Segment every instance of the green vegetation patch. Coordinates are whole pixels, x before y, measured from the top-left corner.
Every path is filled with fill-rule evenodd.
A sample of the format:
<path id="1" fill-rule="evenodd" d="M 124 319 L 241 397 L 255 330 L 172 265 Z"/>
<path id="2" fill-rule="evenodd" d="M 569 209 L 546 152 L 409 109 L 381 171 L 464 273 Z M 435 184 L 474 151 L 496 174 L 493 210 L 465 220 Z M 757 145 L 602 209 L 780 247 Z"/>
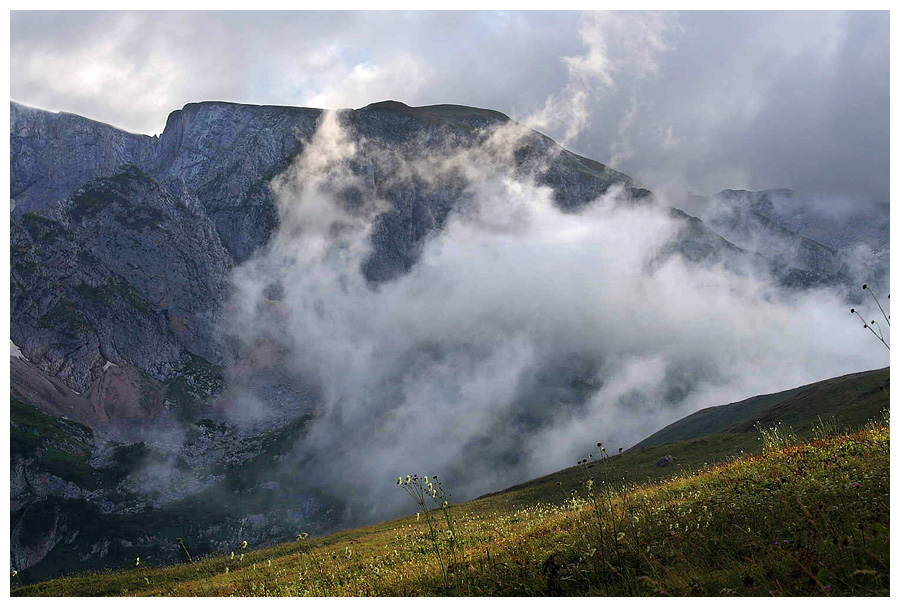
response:
<path id="1" fill-rule="evenodd" d="M 91 429 L 79 423 L 54 417 L 43 413 L 32 406 L 11 397 L 10 412 L 10 455 L 14 458 L 19 457 L 34 460 L 34 465 L 39 470 L 73 482 L 91 484 L 92 469 L 89 464 L 89 458 L 93 450 L 93 433 Z"/>
<path id="2" fill-rule="evenodd" d="M 71 199 L 71 204 L 69 210 L 70 217 L 77 222 L 95 217 L 106 208 L 114 204 L 128 203 L 125 195 L 130 192 L 134 182 L 153 183 L 153 179 L 136 165 L 125 165 L 120 172 L 110 177 L 103 177 L 93 180 L 78 191 Z"/>
<path id="3" fill-rule="evenodd" d="M 211 363 L 202 357 L 188 353 L 189 358 L 187 362 L 177 373 L 174 378 L 166 382 L 164 393 L 164 399 L 173 404 L 178 418 L 184 421 L 195 419 L 204 409 L 209 399 L 221 393 L 225 385 L 225 381 L 222 368 Z"/>

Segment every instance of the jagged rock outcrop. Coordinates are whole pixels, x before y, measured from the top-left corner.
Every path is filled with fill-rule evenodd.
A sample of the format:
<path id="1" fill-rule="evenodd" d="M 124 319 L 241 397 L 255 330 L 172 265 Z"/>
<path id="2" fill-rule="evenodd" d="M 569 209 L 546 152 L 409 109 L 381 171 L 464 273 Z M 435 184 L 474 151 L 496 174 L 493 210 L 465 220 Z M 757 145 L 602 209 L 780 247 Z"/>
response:
<path id="1" fill-rule="evenodd" d="M 10 102 L 10 196 L 19 212 L 25 212 L 46 209 L 57 201 L 65 199 L 80 186 L 97 177 L 113 175 L 123 164 L 144 165 L 154 157 L 158 138 L 129 133 L 109 125 L 68 113 L 53 113 Z"/>
<path id="2" fill-rule="evenodd" d="M 194 199 L 177 199 L 137 167 L 128 165 L 115 175 L 91 180 L 66 200 L 41 214 L 30 212 L 14 213 L 11 219 L 11 337 L 25 356 L 46 373 L 58 377 L 75 390 L 84 393 L 108 362 L 118 365 L 132 364 L 158 380 L 165 379 L 185 362 L 188 351 L 215 362 L 220 357 L 214 336 L 219 307 L 227 292 L 227 275 L 231 262 L 203 208 Z"/>
<path id="3" fill-rule="evenodd" d="M 886 278 L 889 265 L 889 205 L 862 200 L 819 200 L 816 196 L 785 189 L 774 189 L 764 191 L 724 190 L 711 197 L 689 196 L 685 203 L 715 231 L 742 248 L 760 253 L 801 278 L 800 283 L 808 282 L 810 277 L 830 278 L 852 283 L 880 282 Z"/>

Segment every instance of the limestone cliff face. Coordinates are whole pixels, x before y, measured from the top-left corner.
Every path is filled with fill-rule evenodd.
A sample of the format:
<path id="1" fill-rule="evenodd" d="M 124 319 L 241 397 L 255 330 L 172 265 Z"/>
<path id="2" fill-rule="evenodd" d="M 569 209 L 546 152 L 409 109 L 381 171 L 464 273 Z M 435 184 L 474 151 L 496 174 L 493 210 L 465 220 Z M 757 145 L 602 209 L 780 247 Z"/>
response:
<path id="1" fill-rule="evenodd" d="M 30 361 L 79 392 L 84 392 L 107 362 L 119 365 L 132 364 L 157 379 L 165 379 L 186 360 L 187 351 L 214 361 L 219 359 L 214 332 L 220 302 L 227 293 L 227 272 L 232 262 L 202 206 L 189 198 L 176 198 L 134 165 L 126 165 L 118 174 L 94 179 L 76 190 L 67 200 L 41 212 L 14 212 L 11 221 L 11 338 Z"/>
<path id="2" fill-rule="evenodd" d="M 10 197 L 20 211 L 33 211 L 47 208 L 57 201 L 64 200 L 79 187 L 96 177 L 113 175 L 122 164 L 144 164 L 151 159 L 157 146 L 157 138 L 127 133 L 111 126 L 71 114 L 46 112 L 11 102 L 10 109 Z"/>
<path id="3" fill-rule="evenodd" d="M 81 393 L 91 386 L 107 364 L 132 365 L 156 380 L 171 378 L 191 353 L 217 364 L 223 355 L 215 331 L 218 314 L 228 295 L 227 271 L 262 247 L 279 221 L 269 181 L 285 169 L 314 133 L 323 110 L 204 101 L 173 112 L 159 138 L 136 135 L 71 114 L 46 112 L 11 103 L 11 141 L 12 339 L 35 366 Z M 441 228 L 450 210 L 467 196 L 463 179 L 447 179 L 435 183 L 395 180 L 393 162 L 410 159 L 424 150 L 477 144 L 482 128 L 510 121 L 500 112 L 448 105 L 412 108 L 396 102 L 383 102 L 345 113 L 343 123 L 359 144 L 360 154 L 353 170 L 364 176 L 373 193 L 391 204 L 373 230 L 373 253 L 363 269 L 370 281 L 379 282 L 405 272 L 415 263 L 422 242 L 430 232 Z M 646 195 L 626 176 L 600 164 L 568 152 L 543 135 L 532 133 L 516 152 L 515 162 L 531 170 L 540 163 L 539 180 L 553 188 L 560 206 L 575 209 L 618 184 L 640 197 Z"/>

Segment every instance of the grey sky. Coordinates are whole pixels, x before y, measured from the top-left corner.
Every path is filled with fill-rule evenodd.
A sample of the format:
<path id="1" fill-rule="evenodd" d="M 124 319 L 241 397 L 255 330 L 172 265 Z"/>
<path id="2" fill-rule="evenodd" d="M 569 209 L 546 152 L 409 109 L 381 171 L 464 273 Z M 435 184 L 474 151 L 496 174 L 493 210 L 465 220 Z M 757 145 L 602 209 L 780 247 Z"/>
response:
<path id="1" fill-rule="evenodd" d="M 755 189 L 786 187 L 812 192 L 854 194 L 886 200 L 889 194 L 889 24 L 888 12 L 719 12 L 582 14 L 577 12 L 525 13 L 272 12 L 240 13 L 12 12 L 11 17 L 11 99 L 30 105 L 80 114 L 136 132 L 159 133 L 169 112 L 193 101 L 211 100 L 331 107 L 357 107 L 389 98 L 412 104 L 455 103 L 496 109 L 535 126 L 574 150 L 625 171 L 653 189 L 674 188 L 709 194 L 727 187 Z"/>

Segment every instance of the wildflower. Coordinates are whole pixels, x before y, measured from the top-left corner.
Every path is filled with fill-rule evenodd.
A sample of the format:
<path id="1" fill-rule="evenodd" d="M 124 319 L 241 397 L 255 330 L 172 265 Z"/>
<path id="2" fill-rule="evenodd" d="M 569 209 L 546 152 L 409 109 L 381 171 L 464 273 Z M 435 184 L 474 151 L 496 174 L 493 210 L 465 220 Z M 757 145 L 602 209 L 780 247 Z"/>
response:
<path id="1" fill-rule="evenodd" d="M 242 541 L 241 545 L 241 549 L 246 549 L 248 546 L 248 542 L 246 541 Z"/>
<path id="2" fill-rule="evenodd" d="M 225 574 L 228 574 L 229 572 L 229 568 L 227 565 L 225 568 Z"/>
<path id="3" fill-rule="evenodd" d="M 397 483 L 398 485 L 402 485 L 402 477 L 398 477 Z"/>
<path id="4" fill-rule="evenodd" d="M 305 533 L 298 533 L 297 535 L 297 539 L 300 540 L 305 539 L 307 538 L 309 534 L 304 532 Z"/>
<path id="5" fill-rule="evenodd" d="M 17 577 L 18 573 L 17 569 L 12 571 L 12 576 L 13 578 Z"/>
<path id="6" fill-rule="evenodd" d="M 242 561 L 244 557 L 244 554 L 240 554 L 239 558 L 239 562 L 243 562 Z"/>
<path id="7" fill-rule="evenodd" d="M 137 557 L 135 562 L 135 566 L 140 566 L 140 557 Z"/>
<path id="8" fill-rule="evenodd" d="M 230 554 L 230 560 L 234 560 L 234 556 L 235 557 L 233 550 Z"/>

